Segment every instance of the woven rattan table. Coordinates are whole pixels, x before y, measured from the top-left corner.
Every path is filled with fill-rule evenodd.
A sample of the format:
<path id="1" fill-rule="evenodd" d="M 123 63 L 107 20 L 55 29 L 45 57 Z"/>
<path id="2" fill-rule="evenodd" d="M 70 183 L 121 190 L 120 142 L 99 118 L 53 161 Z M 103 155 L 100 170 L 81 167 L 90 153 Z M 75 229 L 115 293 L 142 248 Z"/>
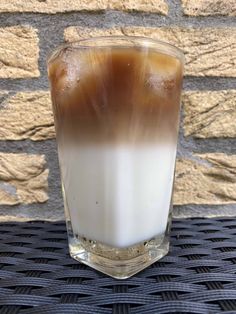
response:
<path id="1" fill-rule="evenodd" d="M 0 314 L 35 313 L 53 314 L 68 313 L 114 313 L 119 314 L 134 313 L 138 314 L 145 313 L 236 313 L 236 219 L 221 218 L 223 219 L 195 219 L 175 220 L 172 225 L 171 244 L 170 253 L 160 261 L 131 278 L 123 281 L 112 279 L 96 271 L 73 260 L 68 254 L 66 230 L 64 223 L 35 222 L 23 223 L 0 223 Z"/>

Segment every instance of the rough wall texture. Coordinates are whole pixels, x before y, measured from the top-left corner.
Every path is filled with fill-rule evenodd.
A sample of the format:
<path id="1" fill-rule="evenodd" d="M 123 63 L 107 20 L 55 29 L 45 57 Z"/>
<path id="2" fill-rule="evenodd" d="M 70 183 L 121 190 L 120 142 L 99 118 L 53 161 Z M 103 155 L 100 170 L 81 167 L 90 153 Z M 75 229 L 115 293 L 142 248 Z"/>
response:
<path id="1" fill-rule="evenodd" d="M 38 41 L 37 30 L 29 26 L 23 26 L 19 25 L 17 26 L 9 27 L 5 27 L 0 29 L 0 40 L 1 44 L 0 49 L 0 78 L 26 78 L 37 77 L 41 74 L 38 69 L 38 58 L 39 54 Z"/>
<path id="2" fill-rule="evenodd" d="M 47 183 L 48 173 L 48 169 L 45 169 L 45 160 L 44 156 L 26 154 L 0 153 L 0 205 L 15 205 L 23 203 L 23 204 L 40 203 L 46 202 L 48 200 L 47 189 L 48 185 Z"/>
<path id="3" fill-rule="evenodd" d="M 194 216 L 207 216 L 236 215 L 236 54 L 236 9 L 234 0 L 130 0 L 126 1 L 120 0 L 48 0 L 44 1 L 32 0 L 0 0 L 0 220 L 23 219 L 63 219 L 63 211 L 54 127 L 49 94 L 46 67 L 46 57 L 51 50 L 63 42 L 98 35 L 116 34 L 127 35 L 143 35 L 171 42 L 183 50 L 186 57 L 186 64 L 180 134 L 174 198 L 175 207 L 174 215 L 179 217 Z"/>
<path id="4" fill-rule="evenodd" d="M 42 91 L 32 92 L 26 91 L 28 92 L 17 92 L 16 94 L 10 95 L 10 93 L 3 93 L 1 105 L 0 126 L 0 140 L 20 140 L 29 139 L 36 141 L 55 138 L 55 132 L 52 109 L 51 104 L 49 91 Z"/>
<path id="5" fill-rule="evenodd" d="M 232 16 L 236 16 L 236 4 L 235 0 L 200 0 L 197 1 L 193 0 L 182 0 L 184 14 L 192 16 L 204 16 L 217 15 Z"/>

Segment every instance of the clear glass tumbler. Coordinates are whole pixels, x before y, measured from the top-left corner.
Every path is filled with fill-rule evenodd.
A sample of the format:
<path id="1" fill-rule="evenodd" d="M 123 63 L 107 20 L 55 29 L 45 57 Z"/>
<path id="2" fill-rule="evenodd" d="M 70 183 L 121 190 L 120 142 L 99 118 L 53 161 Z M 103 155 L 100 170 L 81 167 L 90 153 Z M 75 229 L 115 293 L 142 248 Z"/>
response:
<path id="1" fill-rule="evenodd" d="M 172 202 L 172 191 L 174 176 L 179 119 L 180 100 L 183 71 L 183 55 L 180 50 L 169 44 L 148 38 L 117 36 L 87 39 L 58 47 L 48 59 L 48 74 L 50 82 L 58 149 L 70 253 L 73 258 L 115 278 L 126 278 L 131 276 L 158 260 L 168 252 Z"/>

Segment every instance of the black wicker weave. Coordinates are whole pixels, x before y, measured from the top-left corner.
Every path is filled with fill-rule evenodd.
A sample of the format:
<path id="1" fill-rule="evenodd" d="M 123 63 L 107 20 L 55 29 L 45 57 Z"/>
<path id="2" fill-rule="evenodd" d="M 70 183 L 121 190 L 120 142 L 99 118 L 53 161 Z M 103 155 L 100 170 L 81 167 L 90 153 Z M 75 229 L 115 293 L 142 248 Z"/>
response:
<path id="1" fill-rule="evenodd" d="M 65 224 L 61 223 L 35 222 L 25 223 L 0 223 L 0 314 L 7 314 L 37 314 L 108 313 L 125 314 L 132 313 L 136 314 L 147 313 L 236 313 L 236 220 L 226 218 L 222 219 L 190 219 L 174 221 L 172 226 L 171 247 L 170 253 L 158 262 L 128 280 L 115 280 L 75 261 L 69 257 Z"/>

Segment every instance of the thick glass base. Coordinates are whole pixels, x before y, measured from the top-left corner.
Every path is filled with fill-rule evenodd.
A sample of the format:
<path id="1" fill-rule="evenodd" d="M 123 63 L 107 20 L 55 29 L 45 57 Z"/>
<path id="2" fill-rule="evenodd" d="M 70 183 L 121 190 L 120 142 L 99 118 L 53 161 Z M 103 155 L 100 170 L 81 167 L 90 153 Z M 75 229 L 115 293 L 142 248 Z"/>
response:
<path id="1" fill-rule="evenodd" d="M 126 279 L 139 272 L 161 258 L 168 253 L 169 245 L 169 237 L 165 234 L 160 235 L 152 239 L 127 248 L 115 248 L 102 244 L 97 241 L 90 240 L 84 237 L 76 236 L 69 232 L 69 248 L 71 257 L 81 262 L 114 278 L 121 279 Z"/>

